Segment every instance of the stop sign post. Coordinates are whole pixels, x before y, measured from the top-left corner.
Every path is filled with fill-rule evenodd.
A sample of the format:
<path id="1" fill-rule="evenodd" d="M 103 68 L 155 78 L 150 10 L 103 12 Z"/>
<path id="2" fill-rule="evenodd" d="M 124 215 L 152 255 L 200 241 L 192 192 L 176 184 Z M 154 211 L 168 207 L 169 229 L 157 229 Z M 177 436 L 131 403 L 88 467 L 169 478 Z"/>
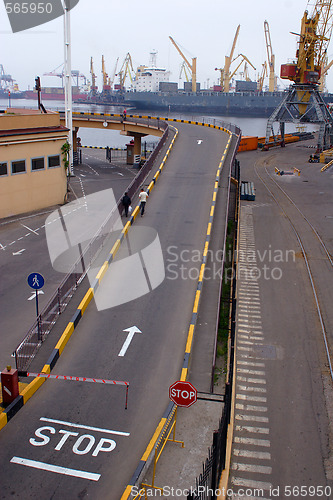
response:
<path id="1" fill-rule="evenodd" d="M 178 406 L 184 407 L 188 407 L 194 404 L 197 400 L 197 390 L 190 382 L 182 381 L 177 381 L 169 387 L 169 398 Z"/>

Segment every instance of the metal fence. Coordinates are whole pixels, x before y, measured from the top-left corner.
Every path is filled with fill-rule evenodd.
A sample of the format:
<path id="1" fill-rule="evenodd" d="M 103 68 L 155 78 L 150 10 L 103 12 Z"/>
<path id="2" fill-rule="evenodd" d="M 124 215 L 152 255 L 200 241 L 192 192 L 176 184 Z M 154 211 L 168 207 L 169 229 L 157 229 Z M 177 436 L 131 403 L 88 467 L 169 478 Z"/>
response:
<path id="1" fill-rule="evenodd" d="M 15 359 L 16 363 L 16 368 L 20 371 L 27 371 L 33 359 L 59 317 L 65 309 L 78 286 L 85 276 L 93 260 L 96 259 L 105 246 L 110 247 L 117 233 L 113 230 L 119 216 L 123 210 L 123 205 L 120 199 L 103 225 L 96 232 L 95 236 L 82 249 L 80 257 L 73 267 L 71 271 L 64 279 L 50 300 L 14 351 L 12 355 Z M 158 144 L 127 189 L 130 196 L 133 197 L 138 189 L 142 184 L 149 173 L 159 152 L 162 148 L 168 136 L 169 131 L 169 127 L 167 123 L 160 123 L 161 127 L 165 129 L 162 137 Z"/>

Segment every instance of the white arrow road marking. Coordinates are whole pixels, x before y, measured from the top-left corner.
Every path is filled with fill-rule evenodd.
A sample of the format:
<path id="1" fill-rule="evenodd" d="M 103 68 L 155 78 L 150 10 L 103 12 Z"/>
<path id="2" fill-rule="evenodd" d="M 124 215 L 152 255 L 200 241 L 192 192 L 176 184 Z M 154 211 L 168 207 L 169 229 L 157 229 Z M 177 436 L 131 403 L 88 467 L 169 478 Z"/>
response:
<path id="1" fill-rule="evenodd" d="M 27 300 L 31 301 L 32 300 L 35 298 L 36 294 L 35 292 L 32 292 L 31 298 L 30 296 Z M 37 293 L 39 294 L 43 294 L 45 293 L 41 290 L 38 290 Z"/>
<path id="2" fill-rule="evenodd" d="M 137 333 L 143 333 L 135 326 L 122 330 L 129 333 L 123 345 L 121 350 L 118 355 L 119 356 L 124 356 L 136 332 Z"/>
<path id="3" fill-rule="evenodd" d="M 197 143 L 200 145 L 203 141 L 204 140 L 197 140 Z"/>
<path id="4" fill-rule="evenodd" d="M 21 255 L 25 250 L 26 249 L 22 249 L 19 251 L 11 253 L 15 256 L 18 255 Z"/>

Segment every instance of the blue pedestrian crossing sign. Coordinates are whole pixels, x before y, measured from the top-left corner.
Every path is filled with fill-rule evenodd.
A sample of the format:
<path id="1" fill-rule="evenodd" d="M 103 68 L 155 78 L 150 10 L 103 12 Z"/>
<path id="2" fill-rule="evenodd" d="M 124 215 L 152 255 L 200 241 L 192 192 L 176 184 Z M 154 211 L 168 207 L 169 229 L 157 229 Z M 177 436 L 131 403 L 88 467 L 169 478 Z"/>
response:
<path id="1" fill-rule="evenodd" d="M 41 289 L 44 285 L 44 277 L 39 273 L 32 273 L 28 276 L 27 280 L 29 285 L 32 289 L 37 290 Z"/>

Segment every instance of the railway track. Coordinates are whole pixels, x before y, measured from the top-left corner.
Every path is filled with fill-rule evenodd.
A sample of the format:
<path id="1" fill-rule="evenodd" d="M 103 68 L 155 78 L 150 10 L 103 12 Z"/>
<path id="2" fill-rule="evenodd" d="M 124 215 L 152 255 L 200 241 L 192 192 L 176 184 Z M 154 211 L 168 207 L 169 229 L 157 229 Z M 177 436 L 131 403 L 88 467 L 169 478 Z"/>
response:
<path id="1" fill-rule="evenodd" d="M 255 173 L 270 194 L 272 198 L 279 207 L 289 222 L 299 244 L 305 263 L 311 286 L 322 333 L 331 379 L 333 380 L 333 316 L 331 310 L 330 298 L 325 287 L 325 278 L 327 284 L 327 276 L 332 273 L 333 259 L 331 254 L 325 243 L 314 226 L 303 212 L 289 195 L 273 177 L 268 170 L 268 167 L 275 167 L 274 163 L 276 156 L 274 154 L 257 161 L 254 166 Z"/>

